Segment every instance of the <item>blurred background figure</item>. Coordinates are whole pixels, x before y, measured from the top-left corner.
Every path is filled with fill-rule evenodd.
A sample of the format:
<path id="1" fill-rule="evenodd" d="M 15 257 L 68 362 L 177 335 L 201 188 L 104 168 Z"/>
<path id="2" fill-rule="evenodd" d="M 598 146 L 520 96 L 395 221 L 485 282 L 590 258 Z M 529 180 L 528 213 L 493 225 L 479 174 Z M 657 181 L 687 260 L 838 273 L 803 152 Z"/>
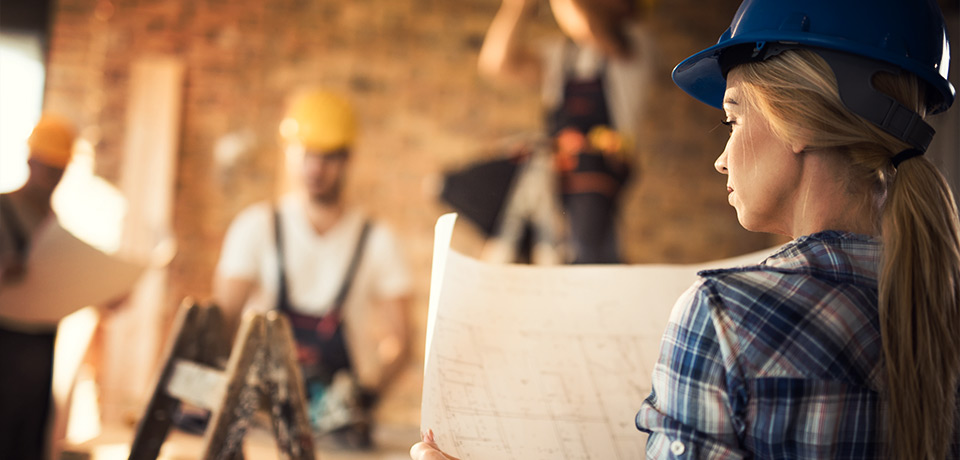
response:
<path id="1" fill-rule="evenodd" d="M 48 427 L 54 352 L 57 324 L 23 324 L 11 318 L 0 316 L 0 451 L 4 458 L 31 460 L 43 458 Z M 72 156 L 74 142 L 77 135 L 74 125 L 64 117 L 49 113 L 43 115 L 34 128 L 28 140 L 29 152 L 28 160 L 29 176 L 22 187 L 9 193 L 0 194 L 0 290 L 18 283 L 31 268 L 27 263 L 32 243 L 43 227 L 50 224 L 56 219 L 51 206 L 51 199 Z M 57 280 L 49 280 L 52 289 Z"/>
<path id="2" fill-rule="evenodd" d="M 347 448 L 372 448 L 371 412 L 381 393 L 401 368 L 408 351 L 408 300 L 411 290 L 411 275 L 391 230 L 343 201 L 342 192 L 357 128 L 352 106 L 343 98 L 326 90 L 313 89 L 296 94 L 279 129 L 285 141 L 288 166 L 296 189 L 274 203 L 258 203 L 241 212 L 231 224 L 224 241 L 214 280 L 214 298 L 235 325 L 244 307 L 260 310 L 278 309 L 290 318 L 309 400 L 311 420 L 317 433 Z"/>
<path id="3" fill-rule="evenodd" d="M 497 80 L 540 88 L 546 138 L 529 143 L 520 150 L 516 176 L 494 223 L 485 253 L 488 260 L 507 262 L 528 258 L 535 263 L 618 263 L 622 261 L 616 231 L 618 200 L 635 162 L 634 151 L 650 68 L 650 42 L 638 20 L 647 3 L 624 0 L 550 0 L 551 11 L 565 37 L 545 43 L 539 50 L 530 46 L 523 32 L 524 25 L 536 10 L 537 2 L 533 0 L 504 0 L 488 30 L 479 55 L 478 67 L 481 74 Z M 458 176 L 447 179 L 447 194 L 457 195 Z"/>

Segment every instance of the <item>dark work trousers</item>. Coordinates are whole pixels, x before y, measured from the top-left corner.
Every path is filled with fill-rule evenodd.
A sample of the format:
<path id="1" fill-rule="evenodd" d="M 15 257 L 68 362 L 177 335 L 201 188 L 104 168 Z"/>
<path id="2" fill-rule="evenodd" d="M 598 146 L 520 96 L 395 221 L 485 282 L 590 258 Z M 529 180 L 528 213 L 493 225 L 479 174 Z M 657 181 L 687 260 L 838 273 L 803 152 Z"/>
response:
<path id="1" fill-rule="evenodd" d="M 56 332 L 34 334 L 17 332 L 0 327 L 0 460 L 42 460 L 44 453 L 45 441 L 49 426 L 54 346 Z"/>
<path id="2" fill-rule="evenodd" d="M 616 231 L 616 201 L 607 196 L 596 193 L 582 193 L 563 196 L 564 207 L 568 214 L 569 220 L 570 243 L 574 253 L 573 264 L 614 264 L 621 263 L 619 248 Z"/>

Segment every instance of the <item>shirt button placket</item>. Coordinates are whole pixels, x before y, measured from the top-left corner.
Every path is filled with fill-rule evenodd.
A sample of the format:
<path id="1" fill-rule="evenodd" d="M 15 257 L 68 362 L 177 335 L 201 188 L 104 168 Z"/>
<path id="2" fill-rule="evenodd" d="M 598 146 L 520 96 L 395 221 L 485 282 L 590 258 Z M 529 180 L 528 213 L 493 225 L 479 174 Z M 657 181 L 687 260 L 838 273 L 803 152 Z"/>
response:
<path id="1" fill-rule="evenodd" d="M 670 445 L 670 450 L 672 454 L 676 456 L 682 456 L 685 452 L 685 446 L 683 442 L 679 440 L 674 440 Z"/>

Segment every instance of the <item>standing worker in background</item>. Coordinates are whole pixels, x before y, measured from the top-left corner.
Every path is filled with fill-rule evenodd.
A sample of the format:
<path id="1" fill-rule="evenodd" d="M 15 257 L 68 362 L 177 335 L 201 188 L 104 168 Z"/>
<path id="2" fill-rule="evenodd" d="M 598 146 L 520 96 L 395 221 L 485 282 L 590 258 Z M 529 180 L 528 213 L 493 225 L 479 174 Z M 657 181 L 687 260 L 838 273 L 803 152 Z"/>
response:
<path id="1" fill-rule="evenodd" d="M 545 117 L 546 132 L 553 155 L 546 162 L 552 169 L 538 168 L 536 155 L 522 172 L 547 177 L 534 180 L 521 176 L 513 193 L 520 199 L 540 196 L 524 187 L 544 188 L 553 181 L 562 201 L 567 238 L 560 258 L 577 263 L 619 263 L 621 259 L 616 229 L 619 197 L 635 162 L 633 147 L 636 143 L 652 61 L 651 41 L 637 20 L 651 1 L 621 0 L 550 0 L 551 12 L 566 38 L 545 43 L 538 53 L 524 42 L 523 29 L 536 7 L 536 0 L 504 0 L 486 35 L 478 60 L 479 73 L 494 79 L 528 85 L 540 89 Z M 548 227 L 550 223 L 523 208 L 542 205 L 534 203 L 511 203 L 509 199 L 501 218 L 501 234 L 494 238 L 487 249 L 488 259 L 509 258 L 515 240 L 518 226 L 516 220 L 530 214 L 540 227 Z M 548 236 L 554 232 L 540 230 Z"/>
<path id="2" fill-rule="evenodd" d="M 342 192 L 351 152 L 356 136 L 356 120 L 348 101 L 325 90 L 313 89 L 296 95 L 280 128 L 298 188 L 277 203 L 262 203 L 251 206 L 236 217 L 226 234 L 214 281 L 214 299 L 235 325 L 244 307 L 263 311 L 275 308 L 290 317 L 309 400 L 311 420 L 319 434 L 330 433 L 341 446 L 351 448 L 371 448 L 371 410 L 381 392 L 400 370 L 408 350 L 407 310 L 412 279 L 392 232 L 344 203 Z"/>
<path id="3" fill-rule="evenodd" d="M 41 325 L 28 325 L 0 316 L 0 457 L 24 460 L 38 460 L 44 457 L 51 407 L 50 403 L 54 352 L 57 324 Z M 71 159 L 76 133 L 74 125 L 64 118 L 53 114 L 43 114 L 29 138 L 28 179 L 20 189 L 0 195 L 0 289 L 17 284 L 30 269 L 27 262 L 32 243 L 41 230 L 56 219 L 51 206 L 51 198 Z"/>

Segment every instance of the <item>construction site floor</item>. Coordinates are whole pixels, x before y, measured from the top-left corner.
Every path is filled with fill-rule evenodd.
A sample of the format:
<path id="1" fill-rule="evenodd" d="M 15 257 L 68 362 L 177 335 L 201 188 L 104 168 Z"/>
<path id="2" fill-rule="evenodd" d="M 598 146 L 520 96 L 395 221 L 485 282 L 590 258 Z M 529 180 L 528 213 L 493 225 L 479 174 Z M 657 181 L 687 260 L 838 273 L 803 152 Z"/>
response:
<path id="1" fill-rule="evenodd" d="M 409 449 L 419 438 L 419 428 L 415 426 L 381 425 L 374 430 L 375 449 L 367 451 L 348 451 L 325 447 L 318 447 L 316 460 L 409 460 Z M 129 453 L 129 449 L 133 436 L 133 429 L 125 426 L 105 426 L 99 436 L 91 440 L 75 446 L 69 446 L 61 456 L 61 460 L 127 460 Z M 202 437 L 175 430 L 171 430 L 157 460 L 198 460 L 202 448 Z M 249 460 L 273 460 L 279 458 L 271 432 L 261 427 L 254 427 L 248 431 L 244 439 L 244 457 Z"/>

